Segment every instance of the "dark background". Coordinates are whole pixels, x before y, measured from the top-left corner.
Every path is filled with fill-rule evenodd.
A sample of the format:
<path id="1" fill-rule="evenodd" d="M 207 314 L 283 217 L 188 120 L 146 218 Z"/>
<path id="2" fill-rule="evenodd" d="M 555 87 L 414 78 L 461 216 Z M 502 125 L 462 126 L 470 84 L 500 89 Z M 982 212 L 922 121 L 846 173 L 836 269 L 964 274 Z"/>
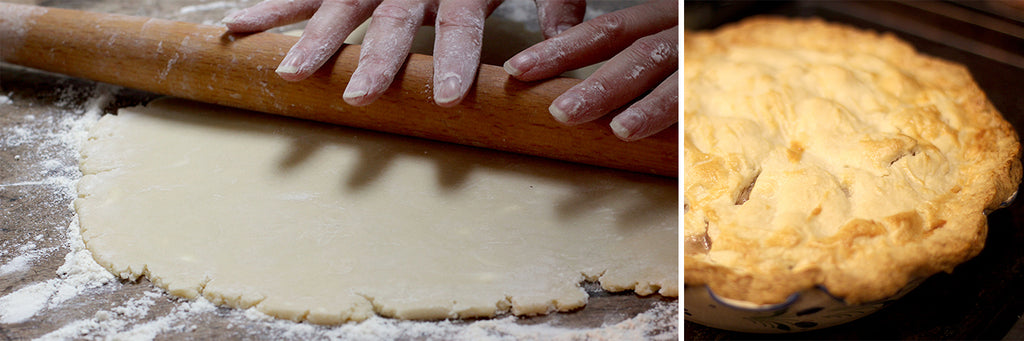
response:
<path id="1" fill-rule="evenodd" d="M 1019 136 L 1024 129 L 1024 38 L 1024 7 L 1014 8 L 1001 1 L 941 2 L 925 1 L 896 2 L 882 1 L 859 2 L 814 1 L 686 1 L 684 23 L 687 30 L 710 29 L 754 15 L 771 14 L 792 17 L 818 17 L 867 29 L 891 32 L 915 46 L 920 52 L 965 64 L 996 107 L 1015 126 Z M 851 323 L 809 332 L 786 334 L 746 334 L 710 328 L 688 321 L 684 323 L 684 340 L 766 339 L 781 340 L 875 339 L 880 340 L 903 339 L 937 340 L 983 339 L 992 340 L 1024 340 L 1024 199 L 1019 198 L 1010 206 L 989 215 L 989 231 L 985 249 L 975 258 L 957 267 L 952 274 L 940 273 L 930 278 L 905 297 L 878 312 Z"/>

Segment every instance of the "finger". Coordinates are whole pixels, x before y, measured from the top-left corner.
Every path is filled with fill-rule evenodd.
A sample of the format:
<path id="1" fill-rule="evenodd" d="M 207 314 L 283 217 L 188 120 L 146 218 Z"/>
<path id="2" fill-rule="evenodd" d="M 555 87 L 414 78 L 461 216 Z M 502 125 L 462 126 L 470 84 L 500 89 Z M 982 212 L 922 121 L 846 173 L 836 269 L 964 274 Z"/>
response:
<path id="1" fill-rule="evenodd" d="M 255 32 L 286 25 L 309 19 L 321 5 L 322 0 L 268 0 L 248 8 L 237 11 L 229 15 L 222 20 L 230 32 Z"/>
<path id="2" fill-rule="evenodd" d="M 624 141 L 635 141 L 655 134 L 670 127 L 678 121 L 678 72 L 675 72 L 649 94 L 620 113 L 611 121 L 610 126 L 615 135 Z"/>
<path id="3" fill-rule="evenodd" d="M 426 11 L 431 11 L 436 4 L 423 1 L 401 0 L 386 0 L 374 10 L 369 27 L 363 41 L 359 63 L 350 80 L 343 95 L 344 100 L 351 105 L 361 106 L 369 104 L 380 96 L 388 87 L 407 57 L 416 31 L 423 22 Z"/>
<path id="4" fill-rule="evenodd" d="M 574 26 L 579 24 L 583 21 L 586 9 L 586 0 L 536 0 L 539 23 L 543 34 L 546 39 L 556 36 Z"/>
<path id="5" fill-rule="evenodd" d="M 282 78 L 291 81 L 297 81 L 307 78 L 323 65 L 342 45 L 345 38 L 369 16 L 373 8 L 378 5 L 381 1 L 337 0 L 324 0 L 320 7 L 311 18 L 298 42 L 291 48 L 279 66 L 276 71 Z"/>
<path id="6" fill-rule="evenodd" d="M 598 118 L 630 102 L 655 86 L 678 69 L 678 26 L 650 36 L 641 38 L 606 63 L 589 77 L 555 99 L 549 109 L 554 118 L 566 124 L 577 124 Z"/>
<path id="7" fill-rule="evenodd" d="M 478 0 L 446 0 L 440 2 L 435 21 L 434 73 L 433 90 L 435 103 L 443 107 L 450 107 L 459 103 L 465 96 L 475 77 L 479 64 L 484 23 L 486 18 L 500 2 L 495 0 L 484 1 Z"/>
<path id="8" fill-rule="evenodd" d="M 603 15 L 576 26 L 553 38 L 548 39 L 528 48 L 509 59 L 504 65 L 505 70 L 515 78 L 525 81 L 532 81 L 552 77 L 567 71 L 596 63 L 605 60 L 632 43 L 638 39 L 678 25 L 678 2 L 673 0 L 666 1 L 654 1 Z"/>

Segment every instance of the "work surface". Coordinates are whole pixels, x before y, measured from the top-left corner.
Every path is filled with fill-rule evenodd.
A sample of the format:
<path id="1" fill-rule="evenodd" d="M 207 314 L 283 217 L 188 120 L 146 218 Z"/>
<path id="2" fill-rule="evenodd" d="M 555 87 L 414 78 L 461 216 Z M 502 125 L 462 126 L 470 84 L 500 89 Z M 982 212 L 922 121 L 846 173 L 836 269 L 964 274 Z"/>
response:
<path id="1" fill-rule="evenodd" d="M 0 201 L 0 338 L 16 340 L 40 337 L 69 338 L 119 336 L 138 338 L 258 339 L 313 338 L 371 339 L 386 338 L 475 338 L 486 335 L 548 338 L 558 335 L 620 336 L 651 335 L 667 338 L 678 338 L 678 301 L 656 295 L 642 298 L 630 293 L 610 294 L 591 284 L 585 287 L 592 297 L 584 310 L 529 318 L 500 317 L 495 320 L 437 322 L 407 322 L 377 318 L 359 324 L 325 327 L 272 319 L 252 312 L 213 306 L 206 302 L 191 302 L 170 296 L 144 279 L 137 282 L 119 281 L 95 266 L 79 242 L 71 202 L 76 196 L 74 184 L 78 177 L 77 154 L 78 141 L 87 123 L 103 114 L 150 100 L 156 95 L 5 65 L 0 66 Z M 228 11 L 249 6 L 259 1 L 143 1 L 111 0 L 90 2 L 70 1 L 20 1 L 31 4 L 152 17 L 215 25 Z M 513 19 L 522 15 L 509 6 L 501 13 Z"/>

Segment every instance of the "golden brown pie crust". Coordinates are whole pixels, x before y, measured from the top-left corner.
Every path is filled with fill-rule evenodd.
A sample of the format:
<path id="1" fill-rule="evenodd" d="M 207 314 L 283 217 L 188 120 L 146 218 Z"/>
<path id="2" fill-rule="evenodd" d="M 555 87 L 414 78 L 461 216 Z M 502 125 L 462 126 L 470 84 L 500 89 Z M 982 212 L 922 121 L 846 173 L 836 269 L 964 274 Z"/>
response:
<path id="1" fill-rule="evenodd" d="M 990 103 L 964 66 L 921 54 L 896 37 L 814 19 L 756 17 L 709 32 L 685 32 L 684 43 L 684 277 L 686 285 L 708 285 L 718 296 L 758 303 L 779 303 L 794 293 L 819 285 L 851 304 L 887 298 L 914 280 L 952 269 L 977 254 L 983 247 L 987 229 L 986 212 L 997 208 L 1015 192 L 1021 179 L 1020 146 L 1015 130 Z"/>

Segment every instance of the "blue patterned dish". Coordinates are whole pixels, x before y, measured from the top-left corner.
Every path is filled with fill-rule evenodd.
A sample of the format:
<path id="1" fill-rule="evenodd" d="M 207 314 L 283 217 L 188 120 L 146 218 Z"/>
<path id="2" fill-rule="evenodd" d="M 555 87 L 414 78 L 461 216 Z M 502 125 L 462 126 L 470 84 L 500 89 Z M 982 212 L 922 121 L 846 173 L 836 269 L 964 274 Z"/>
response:
<path id="1" fill-rule="evenodd" d="M 825 288 L 820 286 L 790 295 L 784 303 L 760 305 L 717 296 L 707 286 L 684 286 L 684 315 L 687 320 L 711 327 L 734 331 L 752 333 L 784 333 L 814 330 L 846 323 L 875 312 L 897 300 L 918 286 L 923 279 L 908 284 L 897 294 L 885 299 L 857 304 L 848 304 L 841 299 L 830 294 Z"/>

